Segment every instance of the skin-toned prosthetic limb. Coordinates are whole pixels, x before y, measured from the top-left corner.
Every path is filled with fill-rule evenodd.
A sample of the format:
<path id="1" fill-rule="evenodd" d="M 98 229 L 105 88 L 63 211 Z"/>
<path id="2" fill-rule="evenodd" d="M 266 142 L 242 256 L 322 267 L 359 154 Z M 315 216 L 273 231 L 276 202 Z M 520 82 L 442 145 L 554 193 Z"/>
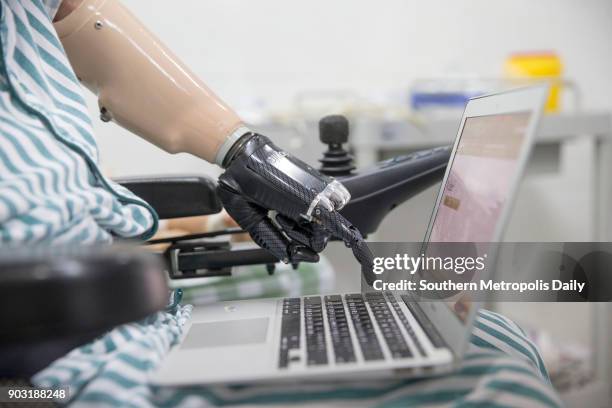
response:
<path id="1" fill-rule="evenodd" d="M 223 102 L 117 0 L 81 0 L 65 0 L 72 10 L 60 10 L 61 14 L 54 24 L 78 79 L 97 95 L 102 119 L 111 120 L 171 153 L 187 152 L 227 169 L 219 180 L 218 192 L 227 212 L 261 246 L 283 262 L 318 261 L 318 252 L 323 250 L 330 237 L 341 239 L 352 249 L 367 277 L 371 275 L 372 256 L 359 231 L 337 212 L 350 200 L 350 194 L 339 182 L 323 175 L 311 167 L 278 148 L 266 137 L 252 132 L 246 127 L 236 113 Z"/>
<path id="2" fill-rule="evenodd" d="M 102 120 L 111 120 L 171 153 L 188 152 L 211 162 L 221 163 L 223 156 L 235 140 L 248 131 L 239 117 L 200 80 L 152 33 L 137 20 L 118 0 L 85 0 L 69 14 L 54 24 L 73 68 L 81 82 L 98 96 Z"/>

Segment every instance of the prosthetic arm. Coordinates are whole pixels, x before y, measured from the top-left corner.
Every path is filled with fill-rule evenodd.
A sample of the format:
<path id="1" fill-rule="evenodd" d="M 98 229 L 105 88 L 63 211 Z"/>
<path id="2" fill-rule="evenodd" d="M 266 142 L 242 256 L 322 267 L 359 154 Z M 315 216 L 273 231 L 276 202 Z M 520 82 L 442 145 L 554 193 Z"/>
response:
<path id="1" fill-rule="evenodd" d="M 224 155 L 234 142 L 247 131 L 239 117 L 221 100 L 117 0 L 84 0 L 79 7 L 63 19 L 54 24 L 73 68 L 80 81 L 98 96 L 101 118 L 106 121 L 112 120 L 116 123 L 171 153 L 188 152 L 211 162 L 221 163 Z"/>
<path id="2" fill-rule="evenodd" d="M 236 114 L 203 83 L 117 0 L 84 0 L 77 8 L 54 25 L 79 80 L 98 96 L 101 119 L 116 123 L 171 153 L 187 152 L 227 169 L 219 181 L 219 195 L 228 213 L 251 235 L 255 242 L 284 262 L 315 261 L 331 236 L 341 239 L 352 249 L 365 271 L 371 267 L 372 257 L 359 232 L 337 212 L 350 200 L 350 194 L 340 183 L 320 173 L 277 147 L 267 137 L 251 132 Z"/>

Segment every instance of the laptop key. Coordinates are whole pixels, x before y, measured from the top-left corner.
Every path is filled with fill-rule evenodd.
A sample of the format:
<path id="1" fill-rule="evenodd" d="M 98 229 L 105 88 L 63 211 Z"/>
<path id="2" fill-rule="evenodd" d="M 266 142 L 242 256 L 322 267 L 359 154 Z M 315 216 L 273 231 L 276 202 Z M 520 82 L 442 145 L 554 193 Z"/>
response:
<path id="1" fill-rule="evenodd" d="M 300 318 L 301 306 L 299 298 L 288 298 L 283 300 L 281 327 L 281 366 L 286 366 L 290 350 L 299 349 L 300 345 Z"/>
<path id="2" fill-rule="evenodd" d="M 347 294 L 345 297 L 355 331 L 363 356 L 366 361 L 383 360 L 384 356 L 368 311 L 362 295 L 360 294 Z"/>
<path id="3" fill-rule="evenodd" d="M 356 360 L 347 320 L 341 295 L 332 295 L 330 296 L 325 296 L 325 303 L 330 331 L 331 338 L 335 356 L 335 362 L 339 364 L 346 363 L 355 362 Z"/>
<path id="4" fill-rule="evenodd" d="M 307 365 L 323 365 L 328 364 L 327 350 L 324 323 L 323 320 L 322 303 L 321 297 L 304 297 L 304 322 L 306 343 Z"/>
<path id="5" fill-rule="evenodd" d="M 421 342 L 418 338 L 412 326 L 404 312 L 402 310 L 396 298 L 391 294 L 385 292 L 385 296 L 394 309 L 400 320 L 400 321 L 409 335 L 411 339 L 415 345 L 419 353 L 423 356 L 428 356 Z"/>
<path id="6" fill-rule="evenodd" d="M 283 300 L 282 310 L 281 327 L 280 356 L 279 357 L 279 368 L 287 368 L 290 361 L 296 361 L 294 356 L 289 358 L 291 350 L 299 350 L 300 346 L 300 334 L 301 312 L 300 298 L 287 298 Z"/>
<path id="7" fill-rule="evenodd" d="M 372 311 L 381 331 L 393 359 L 413 357 L 413 355 L 394 317 L 385 298 L 382 293 L 366 293 L 366 299 L 369 304 Z"/>

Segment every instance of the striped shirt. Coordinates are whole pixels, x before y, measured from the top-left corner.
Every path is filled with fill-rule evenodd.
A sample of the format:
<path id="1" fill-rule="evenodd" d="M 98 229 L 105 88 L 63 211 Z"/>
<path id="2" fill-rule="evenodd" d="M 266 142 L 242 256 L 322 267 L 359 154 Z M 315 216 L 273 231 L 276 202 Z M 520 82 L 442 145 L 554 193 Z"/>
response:
<path id="1" fill-rule="evenodd" d="M 70 65 L 52 24 L 52 20 L 61 0 L 1 0 L 0 5 L 0 246 L 45 243 L 61 244 L 80 243 L 110 243 L 115 236 L 146 239 L 153 234 L 157 226 L 157 217 L 151 207 L 128 191 L 102 175 L 98 166 L 98 151 L 82 88 Z"/>

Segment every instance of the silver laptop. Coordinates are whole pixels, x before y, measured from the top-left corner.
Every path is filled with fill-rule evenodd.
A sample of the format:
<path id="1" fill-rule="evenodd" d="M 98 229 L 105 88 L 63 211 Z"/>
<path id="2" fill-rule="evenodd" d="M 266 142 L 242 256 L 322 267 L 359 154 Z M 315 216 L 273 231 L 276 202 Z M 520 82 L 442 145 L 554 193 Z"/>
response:
<path id="1" fill-rule="evenodd" d="M 414 302 L 404 294 L 388 292 L 375 292 L 258 300 L 230 301 L 195 308 L 182 340 L 170 353 L 152 377 L 154 383 L 166 385 L 300 381 L 348 380 L 396 376 L 424 376 L 449 371 L 461 360 L 465 351 L 479 304 L 474 302 L 459 316 L 455 309 L 442 302 Z M 467 105 L 457 135 L 448 167 L 434 207 L 425 242 L 494 242 L 500 239 L 516 189 L 526 163 L 547 90 L 546 86 L 537 86 L 471 99 Z"/>

